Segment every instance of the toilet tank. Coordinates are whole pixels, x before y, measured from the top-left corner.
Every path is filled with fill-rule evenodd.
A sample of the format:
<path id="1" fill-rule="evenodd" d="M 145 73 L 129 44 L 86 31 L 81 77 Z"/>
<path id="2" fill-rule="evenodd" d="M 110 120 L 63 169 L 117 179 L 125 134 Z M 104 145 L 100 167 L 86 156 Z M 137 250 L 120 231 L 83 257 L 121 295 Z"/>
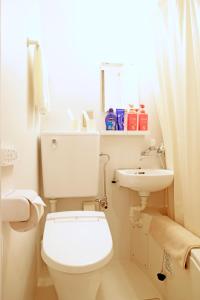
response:
<path id="1" fill-rule="evenodd" d="M 41 148 L 42 166 L 43 188 L 45 197 L 50 198 L 86 197 L 95 196 L 98 194 L 98 183 L 100 138 L 98 133 L 75 132 L 55 133 L 50 132 L 41 134 Z"/>

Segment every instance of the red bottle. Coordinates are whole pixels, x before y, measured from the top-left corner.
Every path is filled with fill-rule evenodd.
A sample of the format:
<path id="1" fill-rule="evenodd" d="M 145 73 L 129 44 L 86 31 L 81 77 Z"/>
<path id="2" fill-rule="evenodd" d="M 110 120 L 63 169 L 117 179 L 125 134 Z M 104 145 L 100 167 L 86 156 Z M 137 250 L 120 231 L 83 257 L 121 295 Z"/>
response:
<path id="1" fill-rule="evenodd" d="M 137 110 L 132 107 L 134 106 L 130 105 L 130 109 L 127 115 L 127 130 L 134 130 L 132 131 L 138 130 L 138 117 Z"/>
<path id="2" fill-rule="evenodd" d="M 143 104 L 140 105 L 139 120 L 139 130 L 144 131 L 148 130 L 148 115 L 145 111 L 145 105 Z"/>

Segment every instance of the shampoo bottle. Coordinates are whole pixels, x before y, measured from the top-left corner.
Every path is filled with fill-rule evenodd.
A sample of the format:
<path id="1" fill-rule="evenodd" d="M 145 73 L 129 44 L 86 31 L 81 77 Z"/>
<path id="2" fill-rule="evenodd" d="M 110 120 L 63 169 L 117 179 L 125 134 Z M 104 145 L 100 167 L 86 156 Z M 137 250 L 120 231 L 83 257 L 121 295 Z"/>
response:
<path id="1" fill-rule="evenodd" d="M 128 113 L 127 116 L 127 130 L 134 130 L 134 131 L 138 129 L 138 118 L 137 109 L 134 108 L 133 105 L 129 105 L 130 108 Z"/>
<path id="2" fill-rule="evenodd" d="M 113 108 L 110 108 L 109 111 L 108 111 L 106 116 L 105 119 L 106 130 L 116 130 L 116 120 L 117 122 L 116 114 L 114 112 Z"/>
<path id="3" fill-rule="evenodd" d="M 145 111 L 145 105 L 143 104 L 140 105 L 139 120 L 139 130 L 144 131 L 148 130 L 148 115 Z"/>

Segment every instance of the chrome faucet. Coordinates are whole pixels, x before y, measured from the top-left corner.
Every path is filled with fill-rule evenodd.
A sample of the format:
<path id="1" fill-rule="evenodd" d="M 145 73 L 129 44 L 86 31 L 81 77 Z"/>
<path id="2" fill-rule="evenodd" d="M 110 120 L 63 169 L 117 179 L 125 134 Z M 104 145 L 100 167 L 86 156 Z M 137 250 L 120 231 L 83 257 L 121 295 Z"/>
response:
<path id="1" fill-rule="evenodd" d="M 147 156 L 151 156 L 165 154 L 165 149 L 163 144 L 161 144 L 161 145 L 157 147 L 155 146 L 150 146 L 145 150 L 141 152 L 141 157 Z"/>
<path id="2" fill-rule="evenodd" d="M 157 151 L 157 148 L 154 146 L 149 146 L 148 148 L 141 152 L 141 157 L 153 155 L 155 154 L 151 153 Z"/>
<path id="3" fill-rule="evenodd" d="M 139 159 L 140 161 L 150 156 L 157 156 L 159 157 L 162 168 L 165 168 L 165 150 L 163 142 L 162 144 L 159 144 L 161 145 L 157 147 L 155 146 L 149 146 L 146 150 L 142 151 L 140 155 L 140 159 Z"/>

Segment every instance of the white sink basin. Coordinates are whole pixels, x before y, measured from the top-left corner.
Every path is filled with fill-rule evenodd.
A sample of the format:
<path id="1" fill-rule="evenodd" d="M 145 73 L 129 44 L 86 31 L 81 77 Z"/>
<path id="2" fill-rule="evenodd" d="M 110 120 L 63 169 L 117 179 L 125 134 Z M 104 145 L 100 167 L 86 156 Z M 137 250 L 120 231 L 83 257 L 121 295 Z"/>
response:
<path id="1" fill-rule="evenodd" d="M 156 192 L 162 190 L 170 186 L 173 181 L 174 173 L 172 170 L 162 169 L 120 169 L 116 171 L 118 181 L 119 181 L 120 186 L 129 188 L 133 190 L 140 192 L 138 193 L 145 192 L 145 193 Z"/>

